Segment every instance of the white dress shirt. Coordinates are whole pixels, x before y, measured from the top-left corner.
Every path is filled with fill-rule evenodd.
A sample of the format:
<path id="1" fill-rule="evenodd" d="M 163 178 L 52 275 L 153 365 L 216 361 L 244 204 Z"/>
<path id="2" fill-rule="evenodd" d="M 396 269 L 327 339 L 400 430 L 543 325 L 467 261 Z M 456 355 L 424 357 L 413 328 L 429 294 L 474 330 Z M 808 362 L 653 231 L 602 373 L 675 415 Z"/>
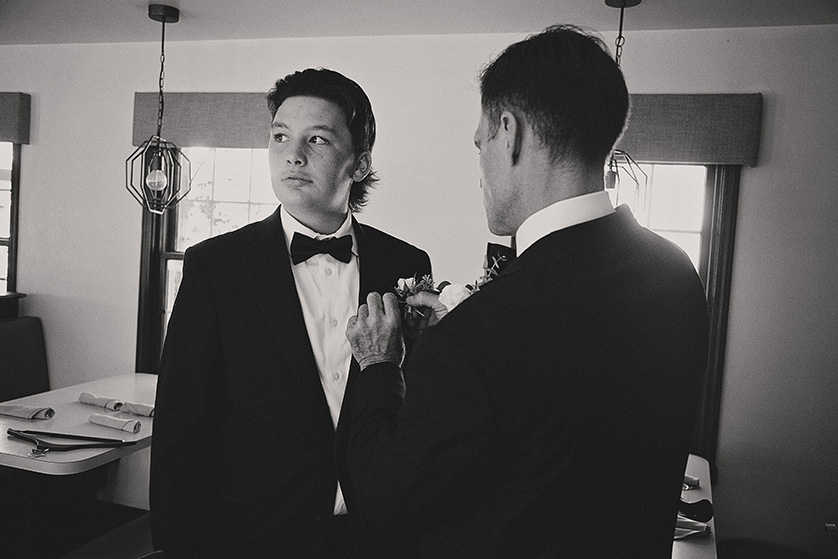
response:
<path id="1" fill-rule="evenodd" d="M 516 233 L 516 251 L 518 256 L 538 240 L 552 232 L 606 216 L 615 212 L 609 196 L 605 191 L 600 191 L 558 201 L 530 215 L 521 225 Z"/>
<path id="2" fill-rule="evenodd" d="M 318 254 L 291 267 L 308 334 L 324 392 L 331 414 L 333 425 L 337 426 L 348 377 L 352 354 L 350 345 L 345 334 L 348 319 L 356 314 L 359 302 L 360 276 L 358 262 L 357 244 L 352 225 L 351 212 L 337 231 L 330 235 L 320 235 L 302 224 L 281 207 L 281 220 L 289 253 L 295 231 L 319 240 L 350 234 L 353 240 L 351 261 L 347 263 L 340 262 L 328 254 Z M 341 488 L 338 484 L 334 514 L 343 514 L 347 512 Z"/>

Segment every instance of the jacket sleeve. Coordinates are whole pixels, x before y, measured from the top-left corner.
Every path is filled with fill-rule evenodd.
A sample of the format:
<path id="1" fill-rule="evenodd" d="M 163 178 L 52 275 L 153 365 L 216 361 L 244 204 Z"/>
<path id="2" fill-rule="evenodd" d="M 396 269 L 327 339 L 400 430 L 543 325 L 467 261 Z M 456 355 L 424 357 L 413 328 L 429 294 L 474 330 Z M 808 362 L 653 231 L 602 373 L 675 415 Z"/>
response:
<path id="1" fill-rule="evenodd" d="M 156 549 L 164 549 L 167 557 L 204 556 L 202 550 L 212 551 L 212 534 L 217 533 L 213 525 L 214 495 L 213 462 L 213 419 L 217 414 L 217 387 L 221 366 L 218 326 L 210 284 L 197 252 L 191 249 L 185 253 L 182 281 L 169 323 L 159 373 L 156 400 L 150 478 L 150 503 L 153 541 Z"/>
<path id="2" fill-rule="evenodd" d="M 452 507 L 457 493 L 477 495 L 490 477 L 495 433 L 491 423 L 491 402 L 476 363 L 440 323 L 424 332 L 417 343 L 407 369 L 408 381 L 405 387 L 399 368 L 391 364 L 373 365 L 360 372 L 351 397 L 352 425 L 345 448 L 348 472 L 356 491 L 360 515 L 367 529 L 376 532 L 389 531 L 395 524 L 426 525 L 460 513 Z"/>

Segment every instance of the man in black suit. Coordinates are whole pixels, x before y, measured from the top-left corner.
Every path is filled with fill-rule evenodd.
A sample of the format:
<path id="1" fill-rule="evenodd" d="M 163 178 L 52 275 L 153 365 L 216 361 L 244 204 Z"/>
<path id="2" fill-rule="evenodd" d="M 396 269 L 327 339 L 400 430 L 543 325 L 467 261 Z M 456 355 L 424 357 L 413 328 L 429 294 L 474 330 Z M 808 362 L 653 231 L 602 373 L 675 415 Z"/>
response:
<path id="1" fill-rule="evenodd" d="M 378 230 L 358 223 L 352 215 L 364 205 L 373 180 L 371 152 L 375 138 L 375 121 L 368 97 L 355 82 L 332 70 L 310 69 L 279 79 L 267 97 L 272 118 L 268 157 L 273 187 L 282 206 L 266 219 L 195 245 L 185 252 L 182 281 L 170 321 L 159 373 L 151 469 L 150 498 L 154 544 L 168 557 L 235 557 L 358 558 L 369 543 L 352 528 L 346 512 L 353 513 L 351 486 L 338 483 L 334 460 L 335 433 L 347 427 L 341 408 L 344 392 L 350 390 L 358 370 L 345 335 L 345 324 L 369 292 L 391 291 L 400 278 L 430 273 L 430 260 L 425 252 Z"/>
<path id="2" fill-rule="evenodd" d="M 557 26 L 508 47 L 481 75 L 482 116 L 474 140 L 480 154 L 483 196 L 490 230 L 497 235 L 516 235 L 518 259 L 419 336 L 402 380 L 398 307 L 392 294 L 371 294 L 346 331 L 362 369 L 344 405 L 353 421 L 338 443 L 341 479 L 352 480 L 364 528 L 383 532 L 406 525 L 418 538 L 422 558 L 669 558 L 696 405 L 707 358 L 707 311 L 702 285 L 688 257 L 673 244 L 639 226 L 627 208 L 613 208 L 603 188 L 603 167 L 625 124 L 629 100 L 623 77 L 601 40 L 570 26 Z M 425 294 L 410 301 L 444 311 L 435 297 Z"/>

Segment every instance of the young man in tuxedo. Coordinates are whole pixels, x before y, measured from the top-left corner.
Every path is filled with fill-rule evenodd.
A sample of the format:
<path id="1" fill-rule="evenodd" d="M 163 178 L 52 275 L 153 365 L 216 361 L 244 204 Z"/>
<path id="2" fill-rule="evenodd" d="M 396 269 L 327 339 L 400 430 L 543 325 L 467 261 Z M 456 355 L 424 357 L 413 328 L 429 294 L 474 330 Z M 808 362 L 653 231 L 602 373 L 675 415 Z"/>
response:
<path id="1" fill-rule="evenodd" d="M 556 26 L 509 47 L 481 73 L 482 116 L 474 138 L 479 153 L 484 203 L 491 233 L 516 237 L 518 256 L 497 278 L 482 287 L 420 335 L 405 371 L 406 389 L 401 391 L 401 338 L 395 297 L 372 294 L 348 324 L 347 333 L 361 369 L 347 404 L 353 420 L 337 446 L 341 479 L 352 480 L 364 527 L 383 532 L 404 525 L 416 534 L 422 558 L 669 558 L 697 401 L 707 359 L 708 322 L 703 287 L 688 257 L 673 244 L 639 226 L 626 207 L 613 208 L 604 187 L 603 168 L 624 126 L 630 102 L 623 77 L 601 40 L 571 26 Z M 446 312 L 433 295 L 423 294 L 412 302 Z"/>
<path id="2" fill-rule="evenodd" d="M 168 327 L 159 374 L 151 468 L 150 498 L 154 544 L 169 557 L 247 557 L 356 558 L 365 555 L 369 543 L 350 523 L 353 507 L 351 486 L 338 483 L 333 452 L 335 433 L 347 427 L 341 408 L 345 392 L 351 391 L 358 369 L 345 334 L 345 323 L 370 292 L 392 291 L 400 278 L 431 273 L 427 253 L 376 229 L 357 222 L 353 216 L 365 203 L 374 178 L 371 153 L 375 139 L 375 121 L 369 99 L 357 83 L 330 69 L 308 69 L 279 79 L 267 97 L 271 115 L 269 162 L 272 184 L 281 207 L 267 219 L 192 246 L 185 253 L 182 282 Z"/>

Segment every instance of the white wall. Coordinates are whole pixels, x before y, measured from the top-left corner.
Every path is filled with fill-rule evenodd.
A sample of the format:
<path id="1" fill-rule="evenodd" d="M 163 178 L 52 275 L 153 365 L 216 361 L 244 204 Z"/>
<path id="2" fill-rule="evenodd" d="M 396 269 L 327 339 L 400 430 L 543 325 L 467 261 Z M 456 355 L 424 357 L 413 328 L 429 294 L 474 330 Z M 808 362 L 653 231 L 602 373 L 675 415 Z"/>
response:
<path id="1" fill-rule="evenodd" d="M 838 349 L 838 310 L 833 290 L 838 269 L 834 132 L 838 127 L 838 26 L 628 33 L 622 63 L 632 93 L 764 93 L 764 128 L 759 166 L 743 170 L 741 190 L 719 455 L 719 484 L 715 487 L 718 537 L 753 537 L 792 545 L 826 555 L 835 551 L 822 523 L 838 521 L 838 487 L 833 476 L 838 465 Z M 23 311 L 44 318 L 53 387 L 134 371 L 141 209 L 124 189 L 124 160 L 130 153 L 133 93 L 156 89 L 159 45 L 151 44 L 0 46 L 0 90 L 28 92 L 33 99 L 32 143 L 24 147 L 22 165 L 19 290 L 28 294 Z M 329 66 L 355 79 L 368 91 L 378 118 L 379 136 L 373 159 L 383 181 L 361 219 L 405 238 L 431 252 L 437 278 L 468 282 L 479 274 L 486 234 L 472 134 L 480 111 L 475 76 L 483 63 L 521 34 L 167 43 L 166 91 L 266 91 L 277 77 L 308 66 Z M 120 468 L 122 484 L 111 496 L 115 501 L 144 506 L 148 456 Z"/>

